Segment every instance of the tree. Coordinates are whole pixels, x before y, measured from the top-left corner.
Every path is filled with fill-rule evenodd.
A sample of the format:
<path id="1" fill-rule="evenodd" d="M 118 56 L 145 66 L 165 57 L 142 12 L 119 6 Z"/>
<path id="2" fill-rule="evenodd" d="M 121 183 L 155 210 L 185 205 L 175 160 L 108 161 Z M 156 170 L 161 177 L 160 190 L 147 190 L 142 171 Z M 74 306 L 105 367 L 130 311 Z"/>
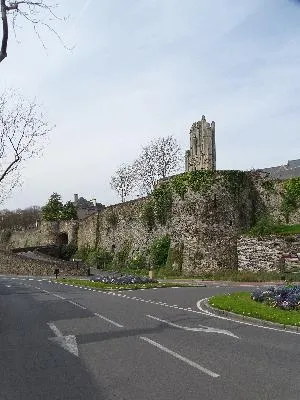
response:
<path id="1" fill-rule="evenodd" d="M 289 223 L 290 219 L 290 215 L 297 210 L 300 206 L 300 179 L 299 177 L 297 178 L 292 178 L 284 182 L 284 192 L 282 201 L 281 206 L 281 210 L 285 218 L 286 223 Z"/>
<path id="2" fill-rule="evenodd" d="M 54 34 L 60 39 L 60 37 L 53 27 L 52 24 L 53 19 L 61 20 L 55 13 L 55 10 L 58 6 L 58 4 L 51 4 L 51 0 L 38 0 L 34 1 L 26 0 L 13 1 L 5 0 L 1 0 L 2 31 L 3 29 L 0 53 L 0 63 L 7 57 L 7 52 L 9 33 L 9 18 L 10 18 L 13 30 L 15 31 L 17 21 L 20 17 L 24 20 L 32 24 L 35 33 L 45 47 L 44 43 L 41 38 L 40 28 L 45 28 Z"/>
<path id="3" fill-rule="evenodd" d="M 61 200 L 61 196 L 57 193 L 54 192 L 50 197 L 48 201 L 44 207 L 42 207 L 42 218 L 47 221 L 58 221 L 62 219 L 63 209 L 64 211 L 64 206 Z"/>
<path id="4" fill-rule="evenodd" d="M 77 215 L 77 211 L 75 206 L 73 202 L 69 201 L 68 202 L 64 204 L 62 210 L 61 215 L 61 219 L 64 220 L 75 220 L 78 218 Z"/>
<path id="5" fill-rule="evenodd" d="M 25 209 L 18 209 L 14 211 L 6 210 L 1 210 L 0 215 L 0 230 L 7 229 L 17 230 L 24 229 L 28 229 L 36 227 L 36 223 L 41 220 L 41 212 L 40 207 L 36 206 L 32 206 Z"/>
<path id="6" fill-rule="evenodd" d="M 48 133 L 53 129 L 45 119 L 39 105 L 34 101 L 26 101 L 17 91 L 9 90 L 3 93 L 0 97 L 0 186 L 1 190 L 0 195 L 0 200 L 4 200 L 15 186 L 20 183 L 20 170 L 24 165 L 28 159 L 38 155 L 43 147 L 43 140 Z"/>
<path id="7" fill-rule="evenodd" d="M 137 177 L 139 189 L 142 194 L 149 194 L 153 189 L 159 180 L 165 178 L 171 174 L 178 171 L 182 158 L 180 148 L 175 138 L 171 136 L 166 136 L 168 137 L 155 139 L 147 146 L 143 147 L 141 155 L 134 163 L 134 170 L 137 171 Z"/>
<path id="8" fill-rule="evenodd" d="M 135 170 L 133 166 L 127 165 L 121 165 L 123 166 L 119 167 L 114 176 L 112 176 L 110 184 L 113 190 L 115 190 L 121 198 L 121 201 L 124 202 L 128 196 L 133 190 L 136 183 L 136 174 Z"/>

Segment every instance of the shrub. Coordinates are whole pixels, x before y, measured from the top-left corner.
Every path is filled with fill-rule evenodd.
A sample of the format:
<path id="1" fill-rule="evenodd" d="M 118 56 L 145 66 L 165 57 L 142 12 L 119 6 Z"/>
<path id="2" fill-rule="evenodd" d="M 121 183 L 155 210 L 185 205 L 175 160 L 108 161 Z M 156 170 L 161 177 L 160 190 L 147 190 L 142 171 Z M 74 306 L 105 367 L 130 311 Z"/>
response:
<path id="1" fill-rule="evenodd" d="M 296 286 L 278 286 L 276 287 L 272 286 L 268 288 L 261 288 L 257 289 L 252 293 L 251 298 L 256 301 L 265 303 L 274 307 L 289 310 L 293 309 L 300 310 L 300 286 L 294 285 Z"/>
<path id="2" fill-rule="evenodd" d="M 168 256 L 170 245 L 170 237 L 167 235 L 160 238 L 155 239 L 152 243 L 150 247 L 150 258 L 153 266 L 156 267 L 162 267 L 166 264 Z"/>

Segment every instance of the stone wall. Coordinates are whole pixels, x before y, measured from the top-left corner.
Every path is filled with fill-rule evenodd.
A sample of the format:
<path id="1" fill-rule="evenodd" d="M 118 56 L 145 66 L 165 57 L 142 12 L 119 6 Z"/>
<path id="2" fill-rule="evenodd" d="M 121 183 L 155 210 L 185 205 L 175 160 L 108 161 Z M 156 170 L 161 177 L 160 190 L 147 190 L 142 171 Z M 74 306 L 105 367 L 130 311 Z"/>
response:
<path id="1" fill-rule="evenodd" d="M 249 227 L 253 221 L 253 209 L 259 203 L 253 187 L 248 181 L 238 189 L 238 194 L 234 195 L 221 179 L 210 187 L 209 191 L 201 192 L 188 189 L 183 198 L 173 192 L 172 212 L 164 225 L 156 221 L 155 227 L 150 231 L 144 224 L 141 217 L 144 207 L 152 198 L 144 198 L 108 207 L 102 212 L 89 217 L 80 223 L 78 234 L 78 247 L 91 246 L 104 248 L 108 251 L 117 253 L 124 247 L 130 248 L 130 256 L 133 257 L 145 251 L 155 239 L 168 235 L 171 239 L 171 251 L 179 253 L 180 265 L 175 265 L 183 274 L 188 275 L 227 269 L 238 269 L 237 244 L 238 230 Z"/>
<path id="2" fill-rule="evenodd" d="M 26 258 L 10 253 L 11 252 L 0 251 L 0 274 L 27 275 L 50 276 L 54 276 L 54 268 L 59 268 L 60 273 L 58 274 L 61 276 L 78 276 L 87 275 L 87 271 L 86 266 L 80 265 L 78 267 L 71 262 L 52 261 L 35 260 Z"/>
<path id="3" fill-rule="evenodd" d="M 241 231 L 249 229 L 266 210 L 276 219 L 284 222 L 280 209 L 283 188 L 281 181 L 275 181 L 270 184 L 264 174 L 257 172 L 217 171 L 210 183 L 209 170 L 201 176 L 202 171 L 196 171 L 199 175 L 199 183 L 192 180 L 198 177 L 193 175 L 185 194 L 180 194 L 172 185 L 173 179 L 182 178 L 185 174 L 165 179 L 158 185 L 169 185 L 172 189 L 172 203 L 170 212 L 164 224 L 156 218 L 154 226 L 150 228 L 142 218 L 145 207 L 156 201 L 154 195 L 110 206 L 80 221 L 43 222 L 38 229 L 20 232 L 13 232 L 7 244 L 7 248 L 15 248 L 54 244 L 59 245 L 64 240 L 81 248 L 88 246 L 92 248 L 104 249 L 115 256 L 127 248 L 131 259 L 148 252 L 154 240 L 169 235 L 171 242 L 168 260 L 168 265 L 185 275 L 193 275 L 227 269 L 273 269 L 284 249 L 277 252 L 275 245 L 258 243 L 256 239 L 247 239 L 239 238 Z M 300 210 L 291 215 L 291 223 L 300 223 Z M 149 257 L 145 267 L 151 266 Z"/>
<path id="4" fill-rule="evenodd" d="M 0 245 L 2 249 L 24 248 L 29 247 L 61 244 L 61 234 L 67 234 L 67 239 L 69 244 L 77 244 L 78 221 L 61 221 L 59 222 L 42 222 L 38 228 L 20 231 L 16 231 L 12 232 L 7 241 L 2 241 Z"/>
<path id="5" fill-rule="evenodd" d="M 281 211 L 281 206 L 283 198 L 284 190 L 284 182 L 277 179 L 271 179 L 265 176 L 265 174 L 253 173 L 253 181 L 258 192 L 262 203 L 266 211 L 271 215 L 274 220 L 280 223 L 286 223 L 284 216 Z M 289 220 L 289 224 L 300 224 L 300 207 L 299 209 L 291 213 Z"/>
<path id="6" fill-rule="evenodd" d="M 292 268 L 300 269 L 300 235 L 290 235 L 286 236 L 270 235 L 272 236 L 256 238 L 258 237 L 241 236 L 237 241 L 238 263 L 238 269 L 241 271 L 252 271 L 256 272 L 261 271 L 283 271 Z"/>

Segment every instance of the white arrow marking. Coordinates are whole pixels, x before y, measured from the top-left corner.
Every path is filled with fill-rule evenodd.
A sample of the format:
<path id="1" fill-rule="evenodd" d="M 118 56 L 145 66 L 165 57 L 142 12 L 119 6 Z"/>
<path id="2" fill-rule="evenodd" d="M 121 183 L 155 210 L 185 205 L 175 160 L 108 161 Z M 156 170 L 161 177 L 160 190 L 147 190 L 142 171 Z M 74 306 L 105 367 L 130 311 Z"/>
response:
<path id="1" fill-rule="evenodd" d="M 199 332 L 211 333 L 215 333 L 227 335 L 239 339 L 239 337 L 235 335 L 231 332 L 226 330 L 214 328 L 206 326 L 200 325 L 199 324 L 200 328 L 194 328 L 182 326 L 165 320 L 160 319 L 156 317 L 149 315 L 145 315 L 150 318 L 164 323 L 170 326 L 172 326 L 176 328 L 181 329 L 188 331 Z"/>
<path id="2" fill-rule="evenodd" d="M 68 351 L 77 357 L 79 356 L 77 343 L 76 338 L 76 336 L 72 335 L 63 336 L 62 334 L 56 326 L 52 323 L 47 323 L 50 329 L 54 332 L 57 337 L 48 339 L 58 344 L 66 350 Z"/>

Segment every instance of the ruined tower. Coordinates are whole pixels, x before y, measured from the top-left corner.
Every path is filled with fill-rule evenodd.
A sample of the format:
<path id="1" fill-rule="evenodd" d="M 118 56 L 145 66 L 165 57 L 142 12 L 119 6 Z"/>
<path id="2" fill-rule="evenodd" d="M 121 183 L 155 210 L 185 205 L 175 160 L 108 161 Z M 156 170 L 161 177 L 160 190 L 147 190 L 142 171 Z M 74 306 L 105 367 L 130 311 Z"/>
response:
<path id="1" fill-rule="evenodd" d="M 203 114 L 201 121 L 195 122 L 192 126 L 190 130 L 190 150 L 187 150 L 185 156 L 185 171 L 202 170 L 200 169 L 209 170 L 216 170 L 216 157 L 215 134 L 215 122 L 213 121 L 209 123 L 205 120 L 205 116 Z"/>

